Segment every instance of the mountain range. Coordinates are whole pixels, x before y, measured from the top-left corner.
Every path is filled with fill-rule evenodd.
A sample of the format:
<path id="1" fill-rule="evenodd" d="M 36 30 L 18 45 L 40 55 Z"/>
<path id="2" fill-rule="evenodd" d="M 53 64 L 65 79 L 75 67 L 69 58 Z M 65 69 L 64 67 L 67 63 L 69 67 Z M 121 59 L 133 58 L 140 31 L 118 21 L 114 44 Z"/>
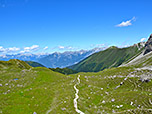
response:
<path id="1" fill-rule="evenodd" d="M 151 35 L 146 43 L 139 43 L 129 47 L 124 48 L 120 48 L 113 46 L 107 49 L 93 54 L 71 67 L 73 67 L 80 71 L 86 71 L 84 72 L 80 72 L 76 71 L 66 68 L 61 69 L 61 68 L 50 69 L 45 67 L 31 67 L 34 66 L 39 66 L 41 65 L 34 62 L 27 62 L 20 60 L 16 59 L 12 59 L 8 61 L 0 61 L 0 100 L 1 98 L 0 107 L 0 113 L 9 114 L 68 114 L 77 114 L 77 112 L 81 112 L 81 114 L 97 114 L 101 113 L 108 114 L 118 113 L 123 114 L 151 114 L 152 110 L 152 47 L 152 39 Z M 102 71 L 95 72 L 99 70 Z"/>
<path id="2" fill-rule="evenodd" d="M 144 42 L 140 42 L 142 43 L 135 44 L 132 46 L 124 48 L 120 48 L 113 46 L 112 46 L 107 49 L 91 55 L 80 62 L 76 64 L 69 67 L 67 68 L 69 68 L 76 71 L 81 72 L 97 72 L 108 68 L 117 67 L 121 65 L 122 63 L 126 62 L 130 59 L 140 54 L 144 49 Z"/>
<path id="3" fill-rule="evenodd" d="M 151 49 L 151 38 L 149 38 L 148 43 L 149 44 L 144 46 L 140 44 L 121 49 L 113 46 L 107 49 L 94 54 L 81 61 L 77 65 L 84 61 L 85 64 L 88 65 L 85 61 L 90 62 L 97 59 L 99 61 L 94 64 L 96 65 L 100 61 L 99 57 L 103 57 L 102 53 L 106 54 L 105 59 L 101 61 L 101 64 L 104 60 L 107 64 L 107 68 L 101 67 L 100 72 L 80 72 L 76 73 L 71 70 L 66 68 L 62 69 L 58 68 L 54 69 L 50 69 L 43 67 L 33 67 L 29 65 L 24 61 L 16 59 L 12 59 L 8 61 L 0 61 L 0 100 L 1 98 L 0 107 L 0 113 L 9 114 L 68 114 L 77 114 L 77 112 L 81 112 L 81 114 L 100 114 L 98 113 L 109 114 L 117 113 L 124 114 L 151 114 L 152 110 L 152 51 L 146 51 Z M 111 66 L 113 60 L 116 62 L 115 65 Z M 71 75 L 63 75 L 67 73 L 67 72 Z M 70 74 L 75 73 L 77 74 Z"/>
<path id="4" fill-rule="evenodd" d="M 46 67 L 53 68 L 59 67 L 62 68 L 75 64 L 79 62 L 85 58 L 92 54 L 100 51 L 104 49 L 106 49 L 102 47 L 100 48 L 96 48 L 89 50 L 72 51 L 68 51 L 61 53 L 57 52 L 50 54 L 22 54 L 6 55 L 2 55 L 0 56 L 0 60 L 7 61 L 11 59 L 17 59 L 25 61 L 30 61 L 37 62 L 41 64 Z"/>

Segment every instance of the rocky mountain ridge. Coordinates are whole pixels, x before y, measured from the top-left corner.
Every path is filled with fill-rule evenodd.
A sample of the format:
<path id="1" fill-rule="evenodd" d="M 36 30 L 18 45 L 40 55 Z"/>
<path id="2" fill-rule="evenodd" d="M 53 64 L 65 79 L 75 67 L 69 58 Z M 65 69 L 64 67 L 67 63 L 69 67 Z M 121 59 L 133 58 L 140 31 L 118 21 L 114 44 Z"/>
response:
<path id="1" fill-rule="evenodd" d="M 152 34 L 151 34 L 148 40 L 145 45 L 145 50 L 144 55 L 152 51 Z"/>

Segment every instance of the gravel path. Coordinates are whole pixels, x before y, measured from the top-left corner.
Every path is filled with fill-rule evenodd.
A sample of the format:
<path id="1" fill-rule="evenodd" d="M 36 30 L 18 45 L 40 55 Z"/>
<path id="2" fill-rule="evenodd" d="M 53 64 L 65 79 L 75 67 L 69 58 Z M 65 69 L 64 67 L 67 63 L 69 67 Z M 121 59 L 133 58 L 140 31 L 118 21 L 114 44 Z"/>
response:
<path id="1" fill-rule="evenodd" d="M 75 111 L 80 114 L 84 114 L 84 112 L 82 112 L 82 111 L 78 109 L 77 100 L 79 98 L 78 94 L 79 90 L 75 87 L 80 84 L 80 76 L 79 74 L 77 78 L 78 81 L 79 82 L 74 85 L 75 92 L 76 91 L 75 95 L 74 104 Z"/>

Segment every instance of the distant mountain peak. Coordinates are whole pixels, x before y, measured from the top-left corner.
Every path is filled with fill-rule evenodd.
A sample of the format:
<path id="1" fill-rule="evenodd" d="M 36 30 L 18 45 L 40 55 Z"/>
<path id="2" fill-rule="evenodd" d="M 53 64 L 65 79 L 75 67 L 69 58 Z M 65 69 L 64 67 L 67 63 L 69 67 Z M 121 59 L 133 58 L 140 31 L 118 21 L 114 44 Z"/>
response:
<path id="1" fill-rule="evenodd" d="M 138 48 L 138 50 L 141 50 L 144 46 L 145 48 L 145 42 L 140 42 L 138 43 L 133 45 L 133 46 Z"/>
<path id="2" fill-rule="evenodd" d="M 118 49 L 118 47 L 116 46 L 111 46 L 107 49 Z"/>
<path id="3" fill-rule="evenodd" d="M 148 40 L 145 45 L 145 50 L 144 55 L 152 51 L 152 34 L 151 34 Z"/>

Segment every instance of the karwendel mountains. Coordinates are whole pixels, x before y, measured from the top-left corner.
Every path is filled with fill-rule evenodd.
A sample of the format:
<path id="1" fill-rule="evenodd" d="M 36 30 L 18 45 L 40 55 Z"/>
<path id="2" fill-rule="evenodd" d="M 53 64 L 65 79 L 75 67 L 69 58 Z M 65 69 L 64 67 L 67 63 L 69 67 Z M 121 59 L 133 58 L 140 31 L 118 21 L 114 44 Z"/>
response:
<path id="1" fill-rule="evenodd" d="M 9 61 L 7 60 L 13 59 L 17 59 L 25 61 L 30 61 L 37 62 L 41 64 L 46 67 L 50 68 L 54 68 L 58 67 L 62 68 L 75 64 L 79 62 L 85 58 L 92 54 L 100 51 L 106 49 L 103 47 L 99 47 L 97 48 L 96 48 L 89 50 L 72 51 L 68 51 L 61 53 L 57 52 L 50 54 L 45 53 L 43 54 L 39 53 L 41 54 L 29 54 L 31 53 L 24 54 L 20 53 L 20 54 L 7 55 L 6 53 L 6 55 L 2 55 L 0 56 L 0 60 Z"/>
<path id="2" fill-rule="evenodd" d="M 71 67 L 69 67 L 78 71 L 76 71 L 66 68 L 60 69 L 62 68 L 51 69 L 42 66 L 42 65 L 35 62 L 29 62 L 16 59 L 12 59 L 8 61 L 0 61 L 0 113 L 5 114 L 79 114 L 111 114 L 115 113 L 126 114 L 152 114 L 152 66 L 151 35 L 146 44 L 142 42 L 129 47 L 124 48 L 120 48 L 113 46 L 108 48 L 104 50 L 93 54 Z"/>

